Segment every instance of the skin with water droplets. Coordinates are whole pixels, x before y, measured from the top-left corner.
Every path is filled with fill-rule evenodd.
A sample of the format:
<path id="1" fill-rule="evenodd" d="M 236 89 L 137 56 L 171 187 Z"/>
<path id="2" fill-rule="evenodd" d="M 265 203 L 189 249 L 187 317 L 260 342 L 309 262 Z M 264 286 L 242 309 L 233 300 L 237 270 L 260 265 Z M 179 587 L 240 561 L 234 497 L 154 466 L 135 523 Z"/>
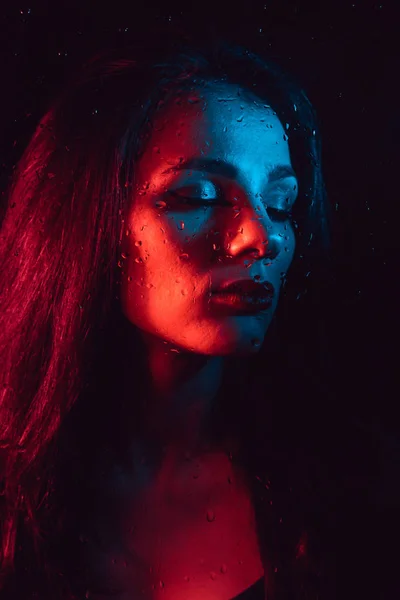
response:
<path id="1" fill-rule="evenodd" d="M 290 223 L 273 221 L 263 206 L 284 204 L 285 197 L 292 194 L 296 181 L 292 176 L 273 184 L 268 184 L 268 172 L 277 165 L 291 165 L 288 139 L 284 127 L 276 115 L 265 103 L 239 92 L 235 85 L 221 84 L 214 90 L 211 84 L 197 90 L 198 103 L 188 103 L 183 93 L 180 104 L 165 104 L 156 119 L 165 123 L 162 129 L 153 128 L 149 143 L 137 166 L 137 194 L 128 210 L 125 225 L 131 232 L 130 236 L 123 236 L 125 254 L 129 255 L 125 263 L 125 271 L 134 281 L 143 276 L 155 286 L 139 300 L 135 287 L 130 286 L 126 276 L 122 278 L 121 300 L 124 313 L 130 321 L 144 331 L 187 349 L 209 355 L 257 352 L 251 340 L 255 338 L 264 338 L 277 304 L 280 287 L 280 273 L 288 270 L 295 248 L 294 230 Z M 253 271 L 271 281 L 277 292 L 273 305 L 261 321 L 253 317 L 217 316 L 207 301 L 209 286 L 229 279 L 250 276 Z M 202 171 L 188 170 L 164 173 L 173 165 L 196 156 L 227 161 L 238 170 L 234 180 Z M 205 209 L 201 206 L 190 208 L 168 197 L 168 189 L 195 198 L 203 193 L 208 197 L 214 197 L 218 187 L 232 208 Z M 267 250 L 271 253 L 268 269 L 263 263 Z M 192 290 L 187 296 L 181 295 L 181 289 Z M 174 285 L 177 278 L 181 279 L 182 287 Z M 140 248 L 134 246 L 137 239 L 142 241 Z M 256 249 L 260 256 L 249 257 Z M 178 139 L 175 134 L 178 128 L 182 131 Z M 284 232 L 288 240 L 280 238 Z"/>

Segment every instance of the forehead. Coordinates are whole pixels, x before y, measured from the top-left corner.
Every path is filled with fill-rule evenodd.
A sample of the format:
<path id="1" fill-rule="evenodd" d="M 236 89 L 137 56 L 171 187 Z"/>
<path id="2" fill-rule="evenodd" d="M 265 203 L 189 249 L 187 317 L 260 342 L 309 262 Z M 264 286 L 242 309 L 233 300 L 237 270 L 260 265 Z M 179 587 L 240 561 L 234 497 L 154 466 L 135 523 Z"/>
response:
<path id="1" fill-rule="evenodd" d="M 248 167 L 260 172 L 270 165 L 290 163 L 287 137 L 281 122 L 271 107 L 266 102 L 235 84 L 213 81 L 195 85 L 189 90 L 179 92 L 158 111 L 154 119 L 144 162 L 147 166 L 160 171 L 187 158 L 198 156 L 221 159 L 236 165 L 239 171 Z"/>

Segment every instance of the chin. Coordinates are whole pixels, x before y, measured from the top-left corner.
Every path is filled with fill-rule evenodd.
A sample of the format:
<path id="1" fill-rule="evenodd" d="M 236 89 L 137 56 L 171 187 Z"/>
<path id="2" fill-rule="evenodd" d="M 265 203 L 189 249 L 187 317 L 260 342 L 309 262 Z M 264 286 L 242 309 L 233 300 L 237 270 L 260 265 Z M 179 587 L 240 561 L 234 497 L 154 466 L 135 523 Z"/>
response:
<path id="1" fill-rule="evenodd" d="M 187 337 L 184 345 L 185 349 L 197 354 L 201 354 L 211 356 L 248 356 L 256 354 L 259 352 L 268 329 L 270 318 L 266 324 L 266 315 L 262 316 L 258 315 L 250 317 L 230 317 L 222 323 L 220 322 L 217 326 L 204 328 L 201 336 L 196 336 L 191 340 Z"/>
<path id="2" fill-rule="evenodd" d="M 250 356 L 258 353 L 261 347 L 264 340 L 259 338 L 255 338 L 247 341 L 239 341 L 235 343 L 230 342 L 222 343 L 220 342 L 213 347 L 207 354 L 214 356 Z"/>

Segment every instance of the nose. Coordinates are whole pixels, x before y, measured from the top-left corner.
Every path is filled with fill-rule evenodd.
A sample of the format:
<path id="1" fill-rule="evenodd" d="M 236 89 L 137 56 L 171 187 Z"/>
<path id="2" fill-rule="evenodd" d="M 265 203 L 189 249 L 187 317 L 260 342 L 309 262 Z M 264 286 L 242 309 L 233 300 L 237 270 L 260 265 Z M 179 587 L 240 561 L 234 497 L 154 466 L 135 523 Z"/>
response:
<path id="1" fill-rule="evenodd" d="M 281 250 L 283 240 L 275 230 L 274 225 L 264 208 L 257 211 L 250 207 L 242 207 L 239 218 L 235 218 L 235 229 L 230 232 L 226 247 L 227 253 L 235 257 L 243 255 L 251 255 L 255 254 L 259 257 L 275 259 Z"/>

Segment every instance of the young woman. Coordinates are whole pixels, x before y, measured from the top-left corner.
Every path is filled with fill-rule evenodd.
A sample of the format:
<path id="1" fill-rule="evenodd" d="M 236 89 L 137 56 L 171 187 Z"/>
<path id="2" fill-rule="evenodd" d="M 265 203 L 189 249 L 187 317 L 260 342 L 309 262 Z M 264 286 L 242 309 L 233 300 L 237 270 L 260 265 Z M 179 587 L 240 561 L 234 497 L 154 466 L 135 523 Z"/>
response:
<path id="1" fill-rule="evenodd" d="M 316 256 L 324 266 L 328 239 L 328 208 L 321 170 L 320 139 L 313 109 L 305 93 L 275 65 L 245 49 L 225 42 L 196 44 L 159 35 L 120 53 L 109 52 L 90 61 L 61 91 L 42 118 L 15 171 L 8 193 L 0 243 L 1 285 L 0 318 L 2 388 L 0 410 L 2 598 L 158 600 L 229 600 L 233 598 L 337 598 L 337 548 L 344 496 L 356 497 L 363 484 L 351 484 L 351 467 L 343 474 L 343 456 L 352 455 L 355 427 L 334 411 L 331 385 L 317 385 L 318 371 L 299 356 L 289 361 L 290 341 L 279 329 L 299 293 L 298 287 Z M 289 268 L 294 276 L 284 291 Z"/>

